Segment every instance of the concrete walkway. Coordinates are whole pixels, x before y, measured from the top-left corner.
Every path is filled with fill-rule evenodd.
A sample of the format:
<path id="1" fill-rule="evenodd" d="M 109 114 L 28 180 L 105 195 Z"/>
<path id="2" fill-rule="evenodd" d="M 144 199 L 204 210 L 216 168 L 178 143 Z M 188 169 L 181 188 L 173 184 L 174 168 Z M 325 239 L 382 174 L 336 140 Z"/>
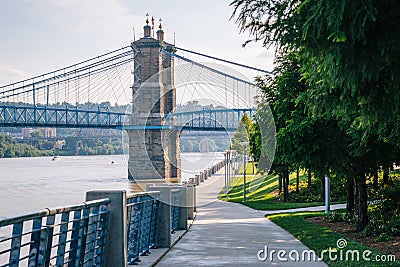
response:
<path id="1" fill-rule="evenodd" d="M 240 204 L 220 201 L 215 198 L 223 186 L 224 180 L 224 174 L 218 174 L 208 179 L 204 184 L 197 188 L 197 214 L 193 224 L 190 229 L 183 237 L 161 260 L 156 266 L 162 267 L 167 266 L 261 266 L 327 266 L 324 262 L 284 261 L 278 261 L 277 253 L 273 254 L 273 261 L 269 258 L 264 261 L 258 259 L 257 255 L 260 250 L 265 250 L 265 246 L 268 246 L 268 255 L 273 250 L 277 251 L 283 249 L 288 253 L 292 250 L 297 250 L 300 254 L 308 248 L 286 231 L 265 218 L 266 211 L 257 211 Z M 288 254 L 284 257 L 289 260 Z M 266 256 L 262 252 L 261 257 Z"/>

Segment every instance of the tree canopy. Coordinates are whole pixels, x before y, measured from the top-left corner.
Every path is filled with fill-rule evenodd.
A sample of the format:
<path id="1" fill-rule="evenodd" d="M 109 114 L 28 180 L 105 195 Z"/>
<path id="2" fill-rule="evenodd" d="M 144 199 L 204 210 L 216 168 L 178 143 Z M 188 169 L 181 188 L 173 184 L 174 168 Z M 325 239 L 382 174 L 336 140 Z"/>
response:
<path id="1" fill-rule="evenodd" d="M 366 179 L 382 168 L 386 169 L 399 162 L 400 142 L 400 27 L 400 7 L 396 1 L 348 0 L 329 1 L 311 0 L 234 0 L 231 4 L 234 8 L 233 15 L 242 31 L 248 31 L 254 38 L 247 42 L 260 41 L 266 46 L 274 45 L 276 49 L 276 64 L 273 77 L 259 78 L 258 83 L 265 95 L 264 100 L 267 104 L 261 105 L 260 109 L 269 104 L 275 119 L 277 147 L 273 168 L 288 182 L 288 171 L 296 167 L 311 168 L 320 175 L 332 171 L 334 175 L 346 176 L 350 184 L 355 184 L 354 188 L 350 185 L 348 195 L 355 194 L 351 190 L 356 188 L 357 198 L 359 229 L 363 229 L 368 224 Z"/>
<path id="2" fill-rule="evenodd" d="M 379 138 L 398 146 L 400 145 L 400 117 L 399 113 L 400 101 L 400 28 L 400 7 L 395 0 L 380 2 L 369 0 L 346 0 L 330 1 L 308 0 L 236 0 L 232 2 L 237 21 L 242 31 L 249 31 L 255 38 L 249 41 L 262 41 L 265 46 L 275 45 L 280 51 L 299 51 L 299 60 L 303 69 L 302 75 L 307 78 L 307 82 L 314 84 L 313 89 L 309 94 L 309 105 L 315 115 L 330 115 L 335 116 L 342 120 L 357 120 L 366 140 L 368 134 L 377 134 Z"/>

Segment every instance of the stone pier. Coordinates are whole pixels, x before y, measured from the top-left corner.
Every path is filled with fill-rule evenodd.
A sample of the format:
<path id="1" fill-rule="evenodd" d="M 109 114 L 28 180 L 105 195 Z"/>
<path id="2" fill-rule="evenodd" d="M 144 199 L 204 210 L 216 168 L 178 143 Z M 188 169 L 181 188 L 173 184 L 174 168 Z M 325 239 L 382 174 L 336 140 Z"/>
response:
<path id="1" fill-rule="evenodd" d="M 156 39 L 152 37 L 152 29 L 147 20 L 147 25 L 144 26 L 144 37 L 132 43 L 131 46 L 134 51 L 134 83 L 132 87 L 132 116 L 129 124 L 135 128 L 128 130 L 129 140 L 129 150 L 128 173 L 130 179 L 135 179 L 138 183 L 145 182 L 152 182 L 165 179 L 170 182 L 180 182 L 181 178 L 180 143 L 180 131 L 173 129 L 166 129 L 162 127 L 166 125 L 166 116 L 174 110 L 176 106 L 176 89 L 174 85 L 174 64 L 173 57 L 160 51 L 164 50 L 170 53 L 176 52 L 174 46 L 167 44 L 164 40 L 164 33 L 160 24 Z"/>

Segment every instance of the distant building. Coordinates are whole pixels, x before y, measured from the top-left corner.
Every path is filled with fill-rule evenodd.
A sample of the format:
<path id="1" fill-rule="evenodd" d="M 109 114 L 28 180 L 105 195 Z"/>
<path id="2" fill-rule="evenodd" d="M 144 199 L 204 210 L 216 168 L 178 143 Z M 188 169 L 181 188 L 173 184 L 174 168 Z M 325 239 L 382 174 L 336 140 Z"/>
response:
<path id="1" fill-rule="evenodd" d="M 54 148 L 61 150 L 65 145 L 65 140 L 57 140 L 54 145 Z"/>
<path id="2" fill-rule="evenodd" d="M 31 134 L 35 132 L 39 132 L 40 133 L 40 137 L 47 138 L 55 138 L 56 136 L 56 128 L 22 128 L 21 134 L 24 139 L 28 138 L 32 138 L 32 136 Z"/>

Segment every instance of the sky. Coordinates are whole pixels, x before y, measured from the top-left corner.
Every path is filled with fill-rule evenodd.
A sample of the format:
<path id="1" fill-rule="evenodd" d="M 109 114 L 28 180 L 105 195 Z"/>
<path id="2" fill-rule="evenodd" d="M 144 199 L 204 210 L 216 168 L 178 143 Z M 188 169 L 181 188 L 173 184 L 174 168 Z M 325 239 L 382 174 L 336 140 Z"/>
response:
<path id="1" fill-rule="evenodd" d="M 200 1 L 186 0 L 154 1 L 122 0 L 1 0 L 0 9 L 0 85 L 17 81 L 67 66 L 128 45 L 134 40 L 133 27 L 137 39 L 143 36 L 143 28 L 147 13 L 154 17 L 157 25 L 160 17 L 162 21 L 166 42 L 173 43 L 175 31 L 176 46 L 207 54 L 267 70 L 272 70 L 274 54 L 272 49 L 267 49 L 260 43 L 251 43 L 243 49 L 242 45 L 249 37 L 248 33 L 240 33 L 234 19 L 230 19 L 233 9 L 229 5 L 232 0 L 204 0 Z M 210 61 L 177 51 L 182 55 L 197 61 L 205 62 Z M 236 68 L 250 78 L 261 73 L 256 73 Z"/>

